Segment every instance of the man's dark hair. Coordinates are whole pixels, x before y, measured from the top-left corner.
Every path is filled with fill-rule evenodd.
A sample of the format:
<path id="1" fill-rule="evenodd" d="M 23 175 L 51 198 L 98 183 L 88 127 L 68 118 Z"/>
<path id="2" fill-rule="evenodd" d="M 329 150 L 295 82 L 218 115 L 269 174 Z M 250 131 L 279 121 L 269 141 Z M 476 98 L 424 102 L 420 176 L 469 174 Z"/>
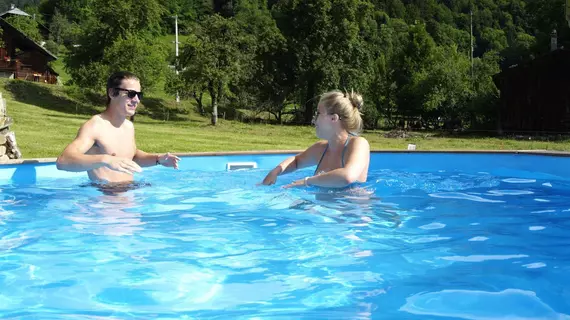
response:
<path id="1" fill-rule="evenodd" d="M 117 88 L 121 86 L 123 80 L 128 79 L 132 79 L 140 81 L 140 79 L 134 74 L 130 72 L 124 71 L 119 71 L 110 75 L 107 81 L 106 93 L 107 97 L 107 107 L 109 106 L 111 99 L 109 95 L 109 89 L 113 88 Z M 116 91 L 112 93 L 114 96 L 118 94 L 118 91 Z"/>

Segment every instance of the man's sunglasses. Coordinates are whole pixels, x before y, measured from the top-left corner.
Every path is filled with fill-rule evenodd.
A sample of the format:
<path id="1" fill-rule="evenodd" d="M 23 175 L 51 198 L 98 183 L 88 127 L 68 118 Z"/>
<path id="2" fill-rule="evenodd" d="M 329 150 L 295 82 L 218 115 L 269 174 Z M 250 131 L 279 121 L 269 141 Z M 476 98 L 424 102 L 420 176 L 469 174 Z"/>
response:
<path id="1" fill-rule="evenodd" d="M 127 92 L 127 96 L 131 99 L 133 99 L 137 94 L 138 96 L 140 101 L 141 100 L 143 99 L 143 92 L 137 92 L 137 91 L 120 88 L 114 88 L 115 90 L 120 91 L 125 91 Z"/>

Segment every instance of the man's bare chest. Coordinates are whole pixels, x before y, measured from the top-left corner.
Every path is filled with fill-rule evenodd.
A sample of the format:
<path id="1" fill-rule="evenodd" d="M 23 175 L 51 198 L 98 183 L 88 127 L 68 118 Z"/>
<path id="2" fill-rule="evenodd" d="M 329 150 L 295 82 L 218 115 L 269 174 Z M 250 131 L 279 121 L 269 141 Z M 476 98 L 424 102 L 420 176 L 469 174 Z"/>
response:
<path id="1" fill-rule="evenodd" d="M 136 147 L 134 135 L 134 132 L 130 132 L 127 130 L 110 130 L 106 132 L 101 134 L 95 142 L 95 146 L 98 148 L 100 153 L 113 155 L 121 157 L 131 158 L 135 155 Z"/>

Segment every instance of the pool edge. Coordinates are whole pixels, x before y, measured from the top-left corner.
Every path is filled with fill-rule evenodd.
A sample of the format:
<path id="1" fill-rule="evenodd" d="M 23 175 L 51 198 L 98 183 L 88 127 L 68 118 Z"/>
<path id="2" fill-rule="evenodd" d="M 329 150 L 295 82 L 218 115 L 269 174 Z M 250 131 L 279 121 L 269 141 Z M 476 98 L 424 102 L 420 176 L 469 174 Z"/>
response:
<path id="1" fill-rule="evenodd" d="M 525 154 L 551 156 L 564 157 L 570 157 L 570 152 L 562 151 L 536 150 L 399 150 L 381 149 L 383 150 L 371 150 L 372 153 L 448 153 L 467 154 L 471 153 L 476 154 Z M 301 152 L 304 150 L 264 150 L 260 151 L 225 151 L 203 152 L 199 152 L 171 153 L 181 157 L 219 156 L 232 155 L 256 155 L 279 154 L 288 154 Z M 6 165 L 23 164 L 30 164 L 53 163 L 55 162 L 57 158 L 26 158 L 22 159 L 13 159 L 0 163 L 0 166 Z"/>

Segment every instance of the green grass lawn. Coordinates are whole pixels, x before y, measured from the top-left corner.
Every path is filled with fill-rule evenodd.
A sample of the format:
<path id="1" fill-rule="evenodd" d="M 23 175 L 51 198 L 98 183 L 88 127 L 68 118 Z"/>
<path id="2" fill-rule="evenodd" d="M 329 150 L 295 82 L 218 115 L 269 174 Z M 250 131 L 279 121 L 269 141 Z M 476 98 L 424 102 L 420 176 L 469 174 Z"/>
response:
<path id="1" fill-rule="evenodd" d="M 317 140 L 312 126 L 287 126 L 256 124 L 246 124 L 234 121 L 220 119 L 218 127 L 209 125 L 209 117 L 197 114 L 191 102 L 186 100 L 178 104 L 171 100 L 150 96 L 135 119 L 137 144 L 140 149 L 150 152 L 179 152 L 291 150 L 304 149 Z M 78 92 L 66 87 L 40 84 L 20 81 L 0 80 L 0 90 L 7 101 L 7 114 L 13 118 L 15 123 L 11 128 L 16 134 L 17 141 L 24 158 L 56 157 L 75 136 L 80 125 L 92 115 L 103 110 L 101 97 Z M 416 143 L 418 150 L 521 150 L 539 149 L 570 151 L 570 141 L 548 142 L 500 138 L 436 137 L 424 133 L 409 139 L 385 138 L 383 131 L 367 131 L 362 134 L 370 143 L 373 150 L 405 150 L 408 143 Z"/>
<path id="2" fill-rule="evenodd" d="M 65 54 L 59 54 L 58 56 L 58 60 L 53 61 L 51 64 L 52 67 L 59 75 L 60 82 L 64 84 L 71 79 L 71 78 L 65 69 L 63 61 L 64 55 Z"/>

